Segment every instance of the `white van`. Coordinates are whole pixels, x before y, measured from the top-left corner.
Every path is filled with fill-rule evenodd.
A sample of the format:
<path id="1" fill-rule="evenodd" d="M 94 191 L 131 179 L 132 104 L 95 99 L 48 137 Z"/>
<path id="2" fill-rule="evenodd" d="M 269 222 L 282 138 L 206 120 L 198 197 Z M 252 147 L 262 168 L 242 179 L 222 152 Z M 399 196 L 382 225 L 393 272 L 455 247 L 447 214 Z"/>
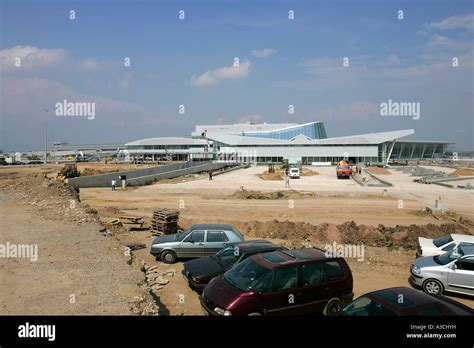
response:
<path id="1" fill-rule="evenodd" d="M 299 180 L 300 176 L 300 170 L 297 168 L 290 168 L 289 173 L 289 177 L 292 178 L 298 178 Z"/>

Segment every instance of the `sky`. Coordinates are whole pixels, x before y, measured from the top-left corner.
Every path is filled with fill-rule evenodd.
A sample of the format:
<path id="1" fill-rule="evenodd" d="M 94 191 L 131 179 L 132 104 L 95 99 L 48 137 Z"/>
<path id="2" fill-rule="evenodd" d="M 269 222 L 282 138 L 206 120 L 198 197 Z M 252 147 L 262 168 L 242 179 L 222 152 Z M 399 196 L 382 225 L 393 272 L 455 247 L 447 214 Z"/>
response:
<path id="1" fill-rule="evenodd" d="M 98 1 L 0 0 L 0 147 L 4 152 L 38 150 L 45 147 L 46 119 L 48 146 L 57 141 L 79 144 L 118 143 L 159 136 L 189 136 L 195 125 L 244 122 L 291 123 L 323 121 L 329 137 L 414 128 L 413 140 L 455 141 L 455 150 L 474 150 L 474 2 L 469 0 L 406 0 L 308 0 L 238 1 L 232 0 L 198 1 L 104 0 Z M 389 101 L 419 103 L 420 117 L 381 116 L 381 105 Z M 95 103 L 94 117 L 56 115 L 57 104 L 65 101 L 75 103 Z M 293 105 L 294 113 L 289 113 L 289 105 Z"/>

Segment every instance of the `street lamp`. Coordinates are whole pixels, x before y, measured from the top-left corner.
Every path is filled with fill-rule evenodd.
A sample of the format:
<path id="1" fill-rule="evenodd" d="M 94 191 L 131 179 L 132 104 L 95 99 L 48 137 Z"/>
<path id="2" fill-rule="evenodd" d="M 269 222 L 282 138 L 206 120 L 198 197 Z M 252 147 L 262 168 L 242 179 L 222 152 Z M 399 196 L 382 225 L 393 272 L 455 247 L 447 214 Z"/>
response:
<path id="1" fill-rule="evenodd" d="M 47 134 L 48 136 L 47 129 L 47 117 L 48 109 L 44 109 L 45 115 L 45 146 L 44 161 L 45 165 L 47 162 Z"/>

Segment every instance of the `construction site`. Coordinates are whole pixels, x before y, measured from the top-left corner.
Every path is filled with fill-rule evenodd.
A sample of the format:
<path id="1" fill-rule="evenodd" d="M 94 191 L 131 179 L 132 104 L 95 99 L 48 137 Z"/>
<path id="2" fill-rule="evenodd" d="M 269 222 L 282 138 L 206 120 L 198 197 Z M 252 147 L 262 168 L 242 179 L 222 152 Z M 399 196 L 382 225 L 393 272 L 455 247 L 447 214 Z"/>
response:
<path id="1" fill-rule="evenodd" d="M 6 259 L 0 270 L 5 286 L 0 291 L 0 309 L 3 314 L 126 314 L 149 315 L 203 315 L 198 294 L 190 288 L 181 275 L 183 262 L 163 263 L 150 254 L 150 246 L 155 237 L 179 232 L 194 224 L 229 224 L 236 228 L 247 240 L 264 239 L 291 249 L 317 247 L 322 248 L 331 243 L 363 245 L 365 249 L 363 260 L 347 259 L 354 277 L 354 297 L 383 288 L 409 285 L 410 266 L 415 257 L 418 237 L 435 238 L 453 233 L 474 235 L 474 168 L 465 163 L 451 165 L 427 162 L 385 167 L 350 166 L 351 173 L 347 179 L 339 178 L 339 166 L 350 165 L 341 162 L 338 166 L 299 166 L 298 178 L 286 179 L 289 165 L 254 165 L 231 162 L 179 162 L 162 165 L 145 165 L 90 163 L 0 167 L 0 203 L 2 214 L 2 240 L 37 243 L 39 247 L 39 257 L 36 263 L 21 259 Z M 474 309 L 474 300 L 470 296 L 448 294 L 446 295 Z M 116 190 L 111 189 L 111 180 L 116 181 Z"/>

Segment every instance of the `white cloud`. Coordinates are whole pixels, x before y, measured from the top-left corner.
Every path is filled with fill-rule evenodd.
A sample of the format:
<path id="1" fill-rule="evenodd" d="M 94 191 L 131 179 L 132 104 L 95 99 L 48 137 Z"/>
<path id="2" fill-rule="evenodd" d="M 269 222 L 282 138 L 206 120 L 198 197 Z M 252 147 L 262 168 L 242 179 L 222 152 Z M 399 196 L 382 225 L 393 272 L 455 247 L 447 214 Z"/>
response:
<path id="1" fill-rule="evenodd" d="M 16 47 L 4 49 L 0 51 L 0 66 L 3 71 L 11 71 L 17 69 L 32 69 L 41 68 L 56 64 L 65 60 L 68 56 L 67 50 L 61 49 L 44 49 L 32 46 L 14 46 Z M 17 58 L 20 58 L 20 62 L 21 66 L 19 68 L 15 65 Z"/>
<path id="2" fill-rule="evenodd" d="M 251 62 L 249 60 L 244 62 L 240 63 L 238 67 L 232 65 L 228 67 L 223 67 L 208 71 L 198 76 L 193 76 L 191 79 L 191 84 L 198 87 L 207 86 L 214 86 L 218 84 L 223 80 L 227 80 L 244 79 L 249 75 Z"/>
<path id="3" fill-rule="evenodd" d="M 54 112 L 54 105 L 66 99 L 75 102 L 96 102 L 97 112 L 102 119 L 114 120 L 117 114 L 122 113 L 128 113 L 143 114 L 145 111 L 139 106 L 135 104 L 117 99 L 106 98 L 101 96 L 82 93 L 68 86 L 57 81 L 39 78 L 9 78 L 5 80 L 4 86 L 1 90 L 0 99 L 4 100 L 2 107 L 2 112 L 10 119 L 20 123 L 25 122 L 33 122 L 39 118 L 43 117 L 40 110 L 47 108 Z"/>
<path id="4" fill-rule="evenodd" d="M 101 60 L 92 57 L 80 60 L 73 58 L 68 50 L 57 48 L 50 49 L 46 48 L 41 48 L 33 46 L 16 46 L 14 47 L 0 50 L 0 67 L 2 71 L 21 71 L 25 70 L 32 71 L 62 64 L 86 70 L 97 70 L 110 67 L 116 67 L 120 65 L 119 61 Z M 20 58 L 20 62 L 21 66 L 16 67 L 17 58 Z"/>
<path id="5" fill-rule="evenodd" d="M 427 47 L 431 49 L 437 49 L 441 48 L 459 50 L 466 50 L 471 48 L 473 44 L 466 41 L 462 41 L 453 39 L 443 35 L 435 34 L 427 44 Z"/>
<path id="6" fill-rule="evenodd" d="M 252 50 L 251 53 L 252 56 L 259 58 L 267 57 L 272 55 L 276 53 L 276 50 L 274 49 L 265 48 L 261 50 Z"/>
<path id="7" fill-rule="evenodd" d="M 446 30 L 461 29 L 470 30 L 474 29 L 474 14 L 468 14 L 470 15 L 458 16 L 452 16 L 438 22 L 434 22 L 430 24 L 430 27 L 435 29 L 442 30 Z"/>

